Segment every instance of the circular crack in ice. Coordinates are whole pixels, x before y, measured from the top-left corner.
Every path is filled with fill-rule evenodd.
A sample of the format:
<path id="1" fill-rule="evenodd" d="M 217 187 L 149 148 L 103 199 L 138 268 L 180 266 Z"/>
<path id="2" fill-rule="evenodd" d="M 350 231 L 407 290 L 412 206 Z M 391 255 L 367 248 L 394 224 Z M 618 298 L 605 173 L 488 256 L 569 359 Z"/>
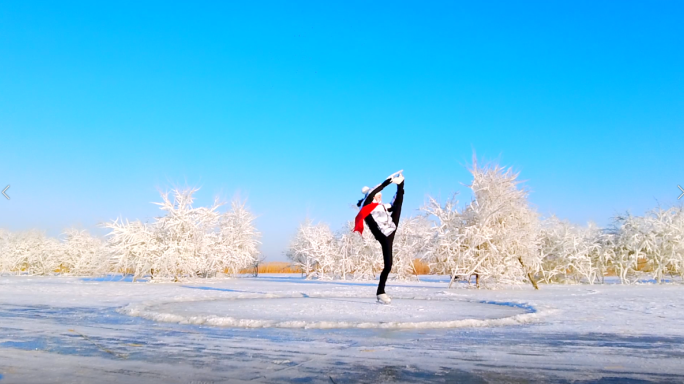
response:
<path id="1" fill-rule="evenodd" d="M 369 298 L 339 297 L 279 297 L 272 298 L 230 299 L 172 302 L 149 305 L 131 305 L 121 309 L 122 313 L 158 321 L 191 324 L 200 324 L 224 327 L 244 327 L 249 328 L 268 327 L 291 328 L 445 328 L 480 327 L 521 324 L 536 321 L 539 313 L 534 313 L 534 309 L 490 303 L 452 300 L 394 299 L 390 305 L 382 305 Z"/>

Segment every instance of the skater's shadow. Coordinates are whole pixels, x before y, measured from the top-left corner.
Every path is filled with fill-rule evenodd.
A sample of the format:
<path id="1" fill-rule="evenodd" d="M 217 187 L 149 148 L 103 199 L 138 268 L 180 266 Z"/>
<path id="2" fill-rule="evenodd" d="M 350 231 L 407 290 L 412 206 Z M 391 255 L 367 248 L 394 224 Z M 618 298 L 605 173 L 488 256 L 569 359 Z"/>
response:
<path id="1" fill-rule="evenodd" d="M 80 279 L 81 281 L 88 282 L 130 282 L 128 283 L 136 282 L 143 283 L 149 281 L 148 276 L 142 278 L 138 278 L 134 280 L 134 276 L 132 275 L 112 274 L 108 274 L 104 276 L 92 277 L 85 277 Z"/>
<path id="2" fill-rule="evenodd" d="M 329 300 L 343 302 L 348 302 L 358 304 L 376 305 L 376 303 L 374 302 L 363 301 L 347 300 L 339 298 L 318 297 L 305 297 L 311 299 Z"/>
<path id="3" fill-rule="evenodd" d="M 308 280 L 302 277 L 283 277 L 263 276 L 256 279 L 262 279 L 271 281 L 276 282 L 285 282 L 303 284 L 330 284 L 334 285 L 357 286 L 377 286 L 377 283 L 371 283 L 349 282 L 336 281 L 328 280 Z"/>
<path id="4" fill-rule="evenodd" d="M 181 287 L 186 288 L 202 290 L 215 291 L 229 292 L 248 293 L 263 294 L 267 294 L 267 292 L 260 292 L 252 291 L 240 290 L 224 288 L 207 287 L 201 286 L 193 286 L 181 285 Z"/>

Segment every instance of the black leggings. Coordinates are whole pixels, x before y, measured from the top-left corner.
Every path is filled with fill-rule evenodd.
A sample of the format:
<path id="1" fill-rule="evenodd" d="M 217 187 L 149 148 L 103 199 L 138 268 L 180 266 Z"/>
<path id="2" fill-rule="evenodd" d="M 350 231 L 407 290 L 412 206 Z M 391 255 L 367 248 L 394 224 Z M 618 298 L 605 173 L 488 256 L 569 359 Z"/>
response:
<path id="1" fill-rule="evenodd" d="M 377 295 L 384 294 L 385 292 L 385 285 L 389 274 L 392 268 L 393 254 L 393 243 L 396 232 L 396 230 L 388 236 L 386 236 L 381 233 L 374 233 L 376 240 L 380 243 L 382 250 L 384 266 L 380 276 L 380 280 L 377 291 Z M 391 216 L 394 223 L 398 228 L 404 193 L 404 182 L 403 182 L 397 186 L 397 193 L 392 208 Z"/>

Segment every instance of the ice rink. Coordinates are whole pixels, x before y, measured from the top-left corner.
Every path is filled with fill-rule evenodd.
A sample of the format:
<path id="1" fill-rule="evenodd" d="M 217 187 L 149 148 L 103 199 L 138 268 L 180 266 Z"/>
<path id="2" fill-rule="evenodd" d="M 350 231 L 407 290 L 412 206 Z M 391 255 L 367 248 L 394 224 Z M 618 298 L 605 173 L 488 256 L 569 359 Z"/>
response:
<path id="1" fill-rule="evenodd" d="M 336 383 L 377 382 L 542 383 L 681 383 L 684 379 L 684 284 L 622 286 L 617 284 L 541 286 L 538 292 L 526 286 L 492 290 L 467 289 L 463 284 L 447 290 L 448 277 L 426 276 L 415 282 L 389 282 L 387 292 L 395 299 L 389 307 L 374 303 L 375 282 L 307 281 L 296 275 L 266 275 L 255 278 L 249 277 L 187 281 L 183 283 L 137 283 L 68 277 L 1 276 L 0 284 L 0 383 L 200 383 L 267 382 Z"/>

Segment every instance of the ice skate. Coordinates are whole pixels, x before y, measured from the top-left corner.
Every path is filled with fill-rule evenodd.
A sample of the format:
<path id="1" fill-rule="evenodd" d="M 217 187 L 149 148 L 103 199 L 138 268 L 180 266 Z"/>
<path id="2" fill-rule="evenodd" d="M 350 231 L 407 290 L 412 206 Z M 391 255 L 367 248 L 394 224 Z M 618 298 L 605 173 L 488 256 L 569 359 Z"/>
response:
<path id="1" fill-rule="evenodd" d="M 404 180 L 403 174 L 400 173 L 396 176 L 392 177 L 391 182 L 398 185 L 399 184 L 400 184 L 405 181 Z"/>
<path id="2" fill-rule="evenodd" d="M 403 174 L 403 170 L 404 169 L 400 170 L 396 172 L 395 172 L 388 177 L 388 179 L 392 179 L 399 176 Z"/>
<path id="3" fill-rule="evenodd" d="M 383 304 L 390 304 L 391 302 L 391 298 L 385 293 L 377 295 L 377 299 L 378 303 Z"/>

